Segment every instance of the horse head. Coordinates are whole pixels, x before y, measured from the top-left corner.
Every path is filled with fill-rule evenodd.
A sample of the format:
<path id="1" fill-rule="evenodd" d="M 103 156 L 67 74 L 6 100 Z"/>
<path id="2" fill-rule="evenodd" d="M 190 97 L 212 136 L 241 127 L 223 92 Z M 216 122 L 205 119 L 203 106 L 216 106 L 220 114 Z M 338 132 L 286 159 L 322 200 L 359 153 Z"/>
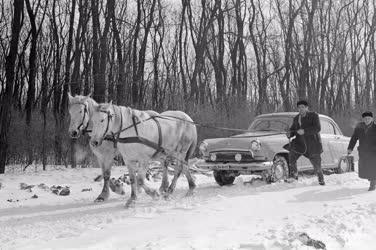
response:
<path id="1" fill-rule="evenodd" d="M 106 136 L 111 134 L 115 130 L 113 129 L 115 122 L 115 115 L 114 106 L 111 101 L 111 103 L 107 104 L 99 104 L 93 111 L 91 119 L 93 125 L 90 143 L 91 143 L 92 146 L 96 147 L 101 145 L 103 141 Z"/>
<path id="2" fill-rule="evenodd" d="M 69 127 L 69 135 L 73 138 L 78 138 L 88 127 L 90 120 L 90 112 L 92 104 L 95 101 L 90 98 L 90 95 L 88 96 L 77 95 L 73 97 L 70 93 L 68 93 L 69 103 L 70 124 Z"/>

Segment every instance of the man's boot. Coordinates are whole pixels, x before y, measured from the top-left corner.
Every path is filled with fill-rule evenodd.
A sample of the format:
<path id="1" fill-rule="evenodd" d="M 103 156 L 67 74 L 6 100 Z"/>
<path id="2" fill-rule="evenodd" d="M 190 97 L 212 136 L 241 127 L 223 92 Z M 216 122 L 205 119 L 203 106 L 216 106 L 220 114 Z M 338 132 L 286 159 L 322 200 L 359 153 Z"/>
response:
<path id="1" fill-rule="evenodd" d="M 298 173 L 292 173 L 289 178 L 285 180 L 285 182 L 290 183 L 297 181 L 298 181 Z"/>
<path id="2" fill-rule="evenodd" d="M 318 179 L 319 185 L 325 185 L 325 183 L 323 173 L 319 173 L 318 175 Z"/>
<path id="3" fill-rule="evenodd" d="M 372 179 L 374 180 L 370 180 L 370 186 L 368 190 L 369 191 L 374 191 L 376 188 L 376 180 Z"/>

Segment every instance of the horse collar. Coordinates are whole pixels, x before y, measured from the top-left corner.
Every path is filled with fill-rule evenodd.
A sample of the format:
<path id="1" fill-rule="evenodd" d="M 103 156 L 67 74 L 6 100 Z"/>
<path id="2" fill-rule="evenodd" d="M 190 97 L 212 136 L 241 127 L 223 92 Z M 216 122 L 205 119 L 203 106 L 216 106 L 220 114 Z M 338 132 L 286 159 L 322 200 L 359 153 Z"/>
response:
<path id="1" fill-rule="evenodd" d="M 112 116 L 110 112 L 111 111 L 101 111 L 100 109 L 100 112 L 108 114 L 107 115 L 107 124 L 106 129 L 102 137 L 105 138 L 107 134 L 109 129 L 109 125 L 112 118 Z"/>
<path id="2" fill-rule="evenodd" d="M 122 131 L 123 123 L 123 118 L 122 113 L 120 108 L 119 107 L 120 111 L 120 125 L 119 129 L 117 133 L 112 133 L 112 139 L 114 144 L 114 148 L 117 148 L 117 144 L 119 140 L 120 135 Z"/>

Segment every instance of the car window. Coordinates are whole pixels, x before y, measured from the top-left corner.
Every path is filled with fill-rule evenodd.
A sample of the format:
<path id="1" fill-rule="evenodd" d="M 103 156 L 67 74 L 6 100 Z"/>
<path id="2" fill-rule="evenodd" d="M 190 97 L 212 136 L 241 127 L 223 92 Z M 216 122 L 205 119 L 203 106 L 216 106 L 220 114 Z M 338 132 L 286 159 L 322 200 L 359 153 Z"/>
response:
<path id="1" fill-rule="evenodd" d="M 276 131 L 281 132 L 285 131 L 291 126 L 293 117 L 261 117 L 263 118 L 258 118 L 252 122 L 248 129 L 251 131 Z"/>
<path id="2" fill-rule="evenodd" d="M 338 135 L 343 135 L 341 130 L 340 129 L 337 124 L 334 123 L 333 126 L 334 126 L 335 134 Z"/>
<path id="3" fill-rule="evenodd" d="M 336 134 L 335 131 L 334 127 L 333 126 L 328 120 L 323 119 L 322 118 L 320 122 L 321 126 L 321 133 L 324 134 Z"/>

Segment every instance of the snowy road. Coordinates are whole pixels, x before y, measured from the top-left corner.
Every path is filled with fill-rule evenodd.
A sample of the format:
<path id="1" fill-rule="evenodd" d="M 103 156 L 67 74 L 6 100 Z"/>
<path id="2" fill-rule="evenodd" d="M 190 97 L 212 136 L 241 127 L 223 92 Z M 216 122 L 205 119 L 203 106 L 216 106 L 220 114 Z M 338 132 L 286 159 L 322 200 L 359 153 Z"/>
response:
<path id="1" fill-rule="evenodd" d="M 219 187 L 210 176 L 196 175 L 197 187 L 194 197 L 184 197 L 188 185 L 183 177 L 179 180 L 178 188 L 170 200 L 153 200 L 144 194 L 140 195 L 135 207 L 128 210 L 124 208 L 125 200 L 129 193 L 129 187 L 126 187 L 126 198 L 112 193 L 110 200 L 104 203 L 92 203 L 101 190 L 101 184 L 93 181 L 99 169 L 61 169 L 44 172 L 36 172 L 20 174 L 8 173 L 0 177 L 0 182 L 4 185 L 0 191 L 0 249 L 234 249 L 315 249 L 304 245 L 296 238 L 300 232 L 304 232 L 313 238 L 324 242 L 328 249 L 373 249 L 376 242 L 376 192 L 367 192 L 368 182 L 358 179 L 356 173 L 326 176 L 327 185 L 323 187 L 319 186 L 314 176 L 305 176 L 296 183 L 279 183 L 268 185 L 258 182 L 251 184 L 245 183 L 250 177 L 238 177 L 234 185 L 227 187 Z M 28 184 L 67 185 L 71 187 L 71 195 L 62 197 L 36 187 L 30 192 L 18 188 L 21 181 Z M 112 174 L 119 177 L 124 169 L 116 167 Z M 160 182 L 148 182 L 151 186 L 158 187 Z M 80 192 L 84 188 L 93 188 L 92 192 Z M 29 198 L 35 193 L 40 198 L 34 199 Z"/>

